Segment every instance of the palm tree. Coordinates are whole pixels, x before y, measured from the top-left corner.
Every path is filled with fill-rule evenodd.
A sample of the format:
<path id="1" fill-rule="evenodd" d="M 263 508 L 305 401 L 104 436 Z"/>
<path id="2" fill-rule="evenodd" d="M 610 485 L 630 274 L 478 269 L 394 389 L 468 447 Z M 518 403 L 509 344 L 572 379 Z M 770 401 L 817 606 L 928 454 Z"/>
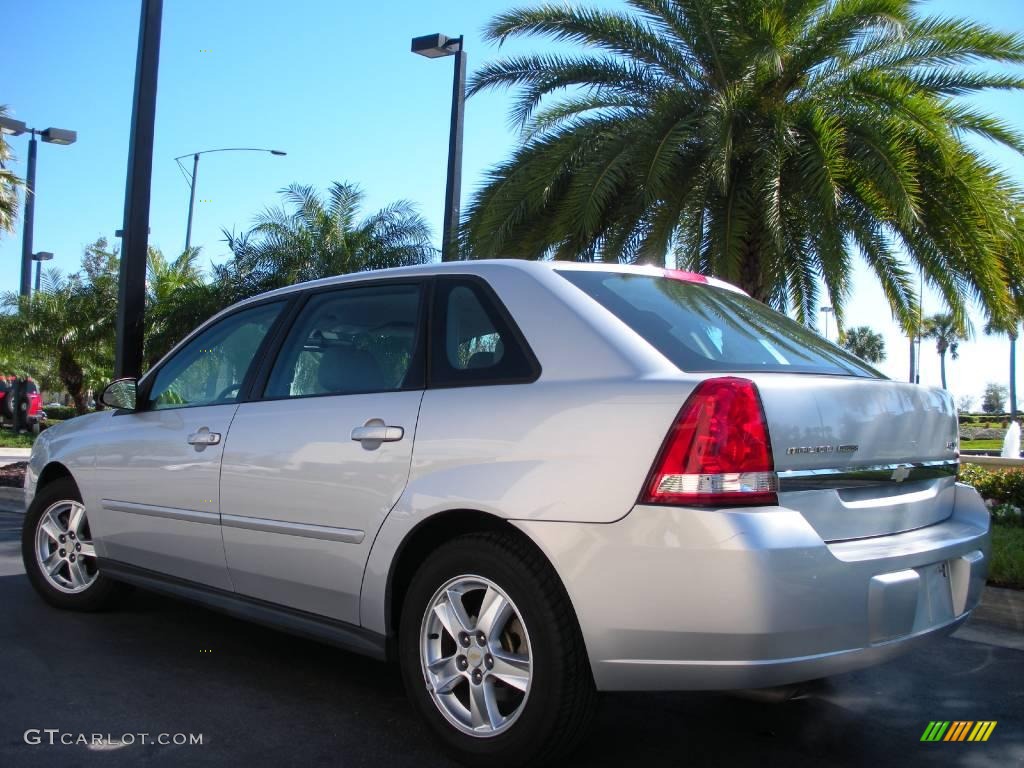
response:
<path id="1" fill-rule="evenodd" d="M 879 363 L 885 360 L 886 354 L 884 336 L 867 326 L 859 326 L 850 329 L 843 334 L 842 346 L 853 354 L 870 363 Z"/>
<path id="2" fill-rule="evenodd" d="M 1009 397 L 1011 418 L 1016 418 L 1017 407 L 1016 390 L 1016 344 L 1019 328 L 1019 319 L 1011 320 L 991 320 L 984 326 L 984 332 L 988 335 L 1005 334 L 1009 340 Z"/>
<path id="3" fill-rule="evenodd" d="M 936 350 L 940 357 L 941 384 L 943 389 L 947 389 L 946 366 L 946 354 L 949 353 L 952 359 L 958 359 L 958 350 L 959 342 L 967 339 L 967 333 L 965 327 L 957 322 L 951 313 L 938 313 L 924 319 L 922 326 L 922 338 L 934 339 L 936 343 Z"/>
<path id="4" fill-rule="evenodd" d="M 359 214 L 365 195 L 356 185 L 335 181 L 324 200 L 313 187 L 294 184 L 280 191 L 288 207 L 270 208 L 258 217 L 252 229 L 239 236 L 225 232 L 228 245 L 235 257 L 224 276 L 231 281 L 237 298 L 298 282 L 347 273 L 428 262 L 436 252 L 429 244 L 430 228 L 409 201 L 398 201 L 361 220 Z"/>
<path id="5" fill-rule="evenodd" d="M 40 289 L 27 298 L 10 292 L 0 297 L 0 307 L 8 311 L 0 314 L 0 345 L 20 358 L 32 359 L 42 350 L 51 351 L 56 360 L 57 376 L 72 398 L 77 412 L 86 413 L 86 391 L 90 383 L 105 376 L 112 366 L 116 297 L 102 286 L 84 280 L 80 275 L 65 277 L 56 270 L 47 270 Z"/>
<path id="6" fill-rule="evenodd" d="M 4 139 L 2 132 L 0 132 L 0 231 L 12 232 L 14 228 L 14 223 L 18 209 L 18 189 L 23 183 L 21 179 L 8 170 L 5 166 L 13 157 L 9 146 Z M 0 118 L 8 114 L 6 105 L 0 105 Z"/>
<path id="7" fill-rule="evenodd" d="M 841 323 L 855 253 L 862 257 L 882 287 L 895 315 L 908 331 L 915 326 L 917 299 L 912 278 L 918 267 L 961 322 L 969 295 L 974 294 L 999 314 L 1007 312 L 1006 258 L 1020 260 L 1019 238 L 1007 214 L 1021 190 L 964 139 L 972 133 L 1024 152 L 1024 141 L 1004 121 L 954 97 L 986 89 L 1021 90 L 1024 77 L 979 69 L 976 64 L 1024 61 L 1024 38 L 965 20 L 921 15 L 911 0 L 630 0 L 626 12 L 559 4 L 507 11 L 492 19 L 484 34 L 493 42 L 536 36 L 585 47 L 582 51 L 511 56 L 483 66 L 471 80 L 470 93 L 503 88 L 519 89 L 510 114 L 524 138 L 509 160 L 493 168 L 469 207 L 462 237 L 474 255 L 662 263 L 670 252 L 677 266 L 726 278 L 756 297 L 805 321 L 818 307 L 821 281 Z"/>
<path id="8" fill-rule="evenodd" d="M 212 298 L 217 292 L 217 287 L 207 283 L 202 269 L 198 264 L 200 248 L 191 248 L 172 260 L 167 259 L 159 249 L 150 246 L 147 261 L 145 360 L 150 367 L 198 324 L 231 302 Z"/>

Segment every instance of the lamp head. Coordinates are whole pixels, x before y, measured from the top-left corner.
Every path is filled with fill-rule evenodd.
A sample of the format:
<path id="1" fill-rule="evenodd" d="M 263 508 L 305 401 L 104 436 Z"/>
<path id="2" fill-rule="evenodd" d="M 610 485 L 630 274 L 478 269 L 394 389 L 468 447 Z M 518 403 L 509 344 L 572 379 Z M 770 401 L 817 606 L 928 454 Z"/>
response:
<path id="1" fill-rule="evenodd" d="M 77 136 L 75 131 L 50 127 L 40 133 L 43 142 L 48 143 L 62 145 L 69 145 L 75 143 Z"/>
<path id="2" fill-rule="evenodd" d="M 430 58 L 438 58 L 454 54 L 460 50 L 460 39 L 449 37 L 439 33 L 412 38 L 411 52 Z"/>
<path id="3" fill-rule="evenodd" d="M 28 129 L 26 125 L 23 121 L 15 120 L 11 118 L 0 116 L 0 134 L 11 135 L 16 136 L 25 133 Z"/>

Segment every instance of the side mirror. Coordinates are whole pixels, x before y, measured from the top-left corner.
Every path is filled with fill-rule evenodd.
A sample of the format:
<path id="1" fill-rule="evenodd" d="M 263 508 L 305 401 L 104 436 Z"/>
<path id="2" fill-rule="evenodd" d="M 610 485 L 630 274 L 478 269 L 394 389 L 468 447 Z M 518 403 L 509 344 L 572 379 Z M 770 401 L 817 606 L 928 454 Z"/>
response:
<path id="1" fill-rule="evenodd" d="M 136 378 L 123 378 L 111 382 L 103 391 L 100 396 L 100 402 L 104 405 L 116 409 L 136 410 L 137 382 Z"/>

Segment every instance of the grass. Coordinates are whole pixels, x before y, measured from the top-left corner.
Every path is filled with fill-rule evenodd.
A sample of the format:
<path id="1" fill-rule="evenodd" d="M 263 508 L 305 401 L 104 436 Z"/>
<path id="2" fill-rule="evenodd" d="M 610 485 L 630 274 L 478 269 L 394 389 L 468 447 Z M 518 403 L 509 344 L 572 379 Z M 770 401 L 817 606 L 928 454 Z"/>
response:
<path id="1" fill-rule="evenodd" d="M 0 448 L 28 448 L 32 447 L 36 435 L 30 433 L 22 434 L 17 434 L 8 429 L 0 429 Z"/>
<path id="2" fill-rule="evenodd" d="M 999 439 L 985 439 L 981 440 L 961 440 L 960 447 L 964 449 L 987 450 L 1002 450 L 1003 440 Z"/>
<path id="3" fill-rule="evenodd" d="M 1024 527 L 1004 525 L 994 525 L 992 529 L 992 551 L 988 579 L 989 583 L 998 586 L 1019 589 L 1024 589 Z"/>

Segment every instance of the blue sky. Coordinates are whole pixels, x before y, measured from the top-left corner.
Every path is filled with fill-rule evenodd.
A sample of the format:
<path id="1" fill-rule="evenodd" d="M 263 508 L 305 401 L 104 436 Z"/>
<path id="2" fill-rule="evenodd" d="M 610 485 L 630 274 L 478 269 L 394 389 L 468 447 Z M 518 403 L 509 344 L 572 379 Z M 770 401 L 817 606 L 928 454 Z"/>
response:
<path id="1" fill-rule="evenodd" d="M 415 202 L 439 235 L 443 202 L 452 60 L 427 60 L 409 53 L 410 37 L 435 32 L 465 35 L 470 70 L 499 53 L 480 39 L 486 21 L 512 3 L 489 0 L 351 2 L 300 0 L 287 4 L 265 0 L 166 0 L 160 65 L 150 242 L 170 254 L 179 252 L 184 242 L 189 188 L 172 158 L 199 150 L 228 146 L 254 146 L 285 150 L 287 157 L 250 153 L 219 153 L 201 159 L 192 244 L 203 247 L 204 262 L 222 260 L 228 255 L 220 228 L 243 230 L 263 207 L 277 203 L 276 190 L 294 181 L 324 187 L 333 180 L 354 180 L 366 190 L 368 212 L 401 197 Z M 78 130 L 78 143 L 69 147 L 41 144 L 38 159 L 35 249 L 55 252 L 55 267 L 75 271 L 85 245 L 121 227 L 138 23 L 138 0 L 52 0 L 46 3 L 11 3 L 5 9 L 5 82 L 0 98 L 13 116 L 39 128 L 54 126 Z M 506 157 L 516 138 L 507 126 L 508 95 L 491 92 L 471 99 L 467 105 L 463 194 L 464 205 L 490 165 Z M 907 375 L 908 344 L 899 337 L 881 293 L 862 269 L 857 270 L 846 323 L 867 324 L 885 332 L 890 355 L 882 370 L 899 379 Z M 986 381 L 1007 381 L 1006 341 L 980 337 L 962 346 L 961 359 L 948 365 L 951 390 L 978 398 Z M 934 0 L 921 4 L 929 13 L 966 15 L 1005 30 L 1024 32 L 1024 4 L 1017 0 L 991 0 L 967 5 L 950 0 Z M 0 236 L 0 291 L 17 289 L 21 239 L 20 227 L 13 235 Z M 979 102 L 1024 132 L 1024 94 L 981 96 Z M 991 148 L 992 157 L 1024 182 L 1024 159 Z M 926 346 L 921 381 L 938 384 L 938 357 Z M 11 138 L 15 171 L 24 175 L 25 137 Z M 505 50 L 543 49 L 539 43 L 507 46 Z M 942 309 L 934 297 L 927 298 L 925 312 Z"/>

